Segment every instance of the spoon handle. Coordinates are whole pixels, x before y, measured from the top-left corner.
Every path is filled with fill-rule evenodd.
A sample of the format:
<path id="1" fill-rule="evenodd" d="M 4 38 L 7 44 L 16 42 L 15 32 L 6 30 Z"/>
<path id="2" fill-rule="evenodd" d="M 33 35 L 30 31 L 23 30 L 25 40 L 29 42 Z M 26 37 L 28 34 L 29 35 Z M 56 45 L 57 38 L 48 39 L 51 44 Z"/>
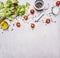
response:
<path id="1" fill-rule="evenodd" d="M 34 21 L 37 22 L 44 16 L 43 12 L 37 19 L 37 20 Z"/>

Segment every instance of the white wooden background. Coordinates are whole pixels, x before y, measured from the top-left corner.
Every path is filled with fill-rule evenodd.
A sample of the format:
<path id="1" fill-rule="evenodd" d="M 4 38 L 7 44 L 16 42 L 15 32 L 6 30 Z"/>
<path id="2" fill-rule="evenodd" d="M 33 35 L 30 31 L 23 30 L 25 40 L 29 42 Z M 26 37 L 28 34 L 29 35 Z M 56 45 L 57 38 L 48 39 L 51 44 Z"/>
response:
<path id="1" fill-rule="evenodd" d="M 30 27 L 30 24 L 25 23 L 19 20 L 22 24 L 21 28 L 14 27 L 15 29 L 16 30 L 12 31 L 7 32 L 9 31 L 4 31 L 2 35 L 1 33 L 2 31 L 0 28 L 0 58 L 60 58 L 60 15 L 59 15 L 56 17 L 52 16 L 53 20 L 55 21 L 56 19 L 56 23 L 52 23 L 46 26 L 45 24 L 41 22 L 42 23 L 38 22 L 40 23 L 34 23 L 36 24 L 36 28 L 32 31 Z M 56 4 L 54 3 L 58 0 L 44 0 L 44 1 L 47 7 L 47 3 L 51 4 L 49 5 L 51 6 Z M 26 3 L 26 1 L 31 3 L 32 6 L 35 0 L 20 0 L 21 5 L 22 3 Z M 10 31 L 12 26 L 9 28 Z M 45 19 L 47 16 L 46 14 Z M 4 0 L 3 0 L 4 2 L 6 1 Z M 47 10 L 46 13 L 47 15 Z"/>

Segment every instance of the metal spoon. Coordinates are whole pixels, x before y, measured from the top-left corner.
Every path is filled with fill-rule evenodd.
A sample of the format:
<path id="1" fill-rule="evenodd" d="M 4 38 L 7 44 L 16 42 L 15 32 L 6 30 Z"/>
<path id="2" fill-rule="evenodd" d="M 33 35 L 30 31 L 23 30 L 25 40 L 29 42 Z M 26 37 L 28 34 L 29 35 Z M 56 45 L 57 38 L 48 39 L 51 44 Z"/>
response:
<path id="1" fill-rule="evenodd" d="M 44 16 L 44 13 L 40 14 L 41 15 L 37 18 L 38 19 L 34 21 L 37 22 Z"/>

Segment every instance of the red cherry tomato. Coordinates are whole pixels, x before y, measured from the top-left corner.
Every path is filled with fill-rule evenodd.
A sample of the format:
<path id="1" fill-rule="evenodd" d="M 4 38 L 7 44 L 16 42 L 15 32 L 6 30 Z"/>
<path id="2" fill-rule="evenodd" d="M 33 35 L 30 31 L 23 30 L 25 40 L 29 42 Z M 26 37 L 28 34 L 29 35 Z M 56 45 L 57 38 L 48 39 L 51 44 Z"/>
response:
<path id="1" fill-rule="evenodd" d="M 31 23 L 31 28 L 35 28 L 35 24 L 33 23 Z"/>
<path id="2" fill-rule="evenodd" d="M 45 22 L 45 23 L 49 24 L 51 21 L 48 17 Z"/>
<path id="3" fill-rule="evenodd" d="M 60 5 L 60 1 L 56 1 L 56 6 L 59 6 Z"/>
<path id="4" fill-rule="evenodd" d="M 34 8 L 33 10 L 32 8 L 30 11 L 31 14 L 34 14 L 35 12 Z"/>
<path id="5" fill-rule="evenodd" d="M 26 14 L 24 17 L 25 20 L 28 20 L 28 16 Z"/>
<path id="6" fill-rule="evenodd" d="M 18 27 L 22 26 L 21 25 L 20 22 L 17 22 L 16 25 Z"/>

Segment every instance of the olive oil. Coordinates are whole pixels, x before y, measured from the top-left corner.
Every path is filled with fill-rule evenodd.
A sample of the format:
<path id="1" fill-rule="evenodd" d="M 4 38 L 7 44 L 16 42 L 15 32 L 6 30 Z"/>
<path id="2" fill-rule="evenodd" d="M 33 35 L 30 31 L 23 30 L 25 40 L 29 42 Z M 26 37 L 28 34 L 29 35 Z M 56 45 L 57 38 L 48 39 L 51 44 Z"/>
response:
<path id="1" fill-rule="evenodd" d="M 9 28 L 9 24 L 5 21 L 2 21 L 1 23 L 1 27 L 4 31 L 5 30 Z"/>

